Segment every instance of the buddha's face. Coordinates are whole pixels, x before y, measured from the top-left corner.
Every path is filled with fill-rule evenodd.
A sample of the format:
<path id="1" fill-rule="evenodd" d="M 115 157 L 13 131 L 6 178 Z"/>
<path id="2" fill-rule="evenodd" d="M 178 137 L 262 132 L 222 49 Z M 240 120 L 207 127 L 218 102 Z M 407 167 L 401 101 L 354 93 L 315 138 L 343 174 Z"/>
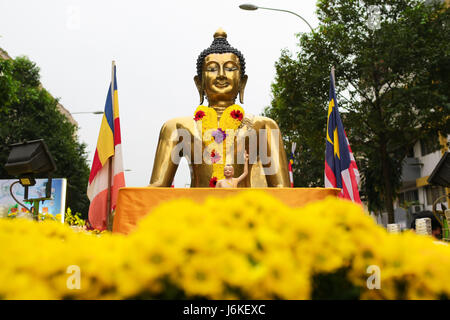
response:
<path id="1" fill-rule="evenodd" d="M 224 53 L 222 54 L 210 54 L 205 58 L 202 77 L 203 87 L 210 103 L 222 101 L 234 101 L 241 87 L 240 83 L 241 81 L 239 58 L 234 53 Z"/>

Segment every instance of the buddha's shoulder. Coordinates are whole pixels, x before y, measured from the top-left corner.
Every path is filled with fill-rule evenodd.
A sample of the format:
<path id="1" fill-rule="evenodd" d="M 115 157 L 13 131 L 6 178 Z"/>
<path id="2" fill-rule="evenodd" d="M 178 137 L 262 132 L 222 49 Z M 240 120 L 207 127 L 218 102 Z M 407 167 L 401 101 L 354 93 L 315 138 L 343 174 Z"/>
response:
<path id="1" fill-rule="evenodd" d="M 268 117 L 256 115 L 248 114 L 244 115 L 243 124 L 245 126 L 256 128 L 265 127 L 278 128 L 278 126 L 276 122 L 272 119 Z"/>

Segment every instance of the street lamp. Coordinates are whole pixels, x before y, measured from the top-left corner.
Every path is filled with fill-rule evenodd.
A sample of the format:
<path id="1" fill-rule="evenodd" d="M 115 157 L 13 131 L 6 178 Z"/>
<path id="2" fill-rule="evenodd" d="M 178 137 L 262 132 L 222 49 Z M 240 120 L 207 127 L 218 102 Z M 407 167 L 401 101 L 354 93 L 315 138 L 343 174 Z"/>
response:
<path id="1" fill-rule="evenodd" d="M 70 114 L 101 114 L 105 113 L 102 111 L 87 111 L 85 112 L 74 112 Z"/>
<path id="2" fill-rule="evenodd" d="M 4 167 L 8 174 L 16 177 L 20 180 L 11 184 L 10 189 L 10 194 L 15 201 L 31 213 L 32 212 L 35 220 L 38 220 L 39 208 L 39 202 L 46 200 L 51 200 L 51 190 L 52 182 L 51 173 L 56 170 L 56 165 L 43 139 L 39 139 L 40 140 L 27 141 L 10 145 L 11 150 L 6 163 Z M 36 185 L 35 177 L 40 175 L 47 176 L 48 180 L 46 187 L 45 197 L 29 199 L 28 196 L 28 187 Z M 24 188 L 24 200 L 33 202 L 33 211 L 17 200 L 12 191 L 14 185 L 19 182 Z"/>
<path id="3" fill-rule="evenodd" d="M 271 8 L 264 7 L 260 7 L 252 4 L 243 4 L 238 6 L 240 9 L 252 11 L 259 9 L 263 9 L 268 10 L 285 12 L 290 13 L 295 15 L 304 21 L 310 28 L 313 33 L 314 33 L 313 29 L 309 23 L 302 17 L 296 13 L 288 10 Z"/>

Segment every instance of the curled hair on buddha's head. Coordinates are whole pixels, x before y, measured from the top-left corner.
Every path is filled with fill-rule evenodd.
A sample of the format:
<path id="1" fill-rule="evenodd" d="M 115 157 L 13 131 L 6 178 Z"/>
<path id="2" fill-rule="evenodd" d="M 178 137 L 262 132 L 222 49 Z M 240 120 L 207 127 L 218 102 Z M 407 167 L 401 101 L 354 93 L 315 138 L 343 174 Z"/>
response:
<path id="1" fill-rule="evenodd" d="M 235 54 L 239 58 L 240 70 L 240 76 L 242 80 L 245 76 L 245 61 L 244 57 L 240 51 L 230 46 L 227 40 L 226 41 L 227 36 L 226 32 L 220 29 L 215 32 L 213 41 L 210 47 L 202 51 L 198 57 L 197 62 L 197 74 L 200 80 L 202 79 L 202 74 L 204 61 L 206 57 L 210 54 L 214 54 L 231 53 Z"/>

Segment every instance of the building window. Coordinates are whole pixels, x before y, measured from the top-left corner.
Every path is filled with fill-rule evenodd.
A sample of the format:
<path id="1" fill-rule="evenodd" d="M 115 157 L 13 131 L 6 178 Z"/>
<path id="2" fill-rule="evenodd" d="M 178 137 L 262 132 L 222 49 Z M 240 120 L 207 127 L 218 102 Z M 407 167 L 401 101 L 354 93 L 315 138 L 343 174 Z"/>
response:
<path id="1" fill-rule="evenodd" d="M 445 195 L 445 188 L 440 186 L 427 186 L 426 188 L 426 192 L 427 204 L 429 205 L 433 205 L 434 202 L 440 197 L 444 195 Z M 438 203 L 442 203 L 446 202 L 446 198 L 444 197 L 442 197 L 439 201 Z"/>
<path id="2" fill-rule="evenodd" d="M 418 202 L 419 198 L 417 189 L 412 190 L 408 191 L 399 194 L 399 202 L 400 204 L 409 203 L 414 203 Z"/>

